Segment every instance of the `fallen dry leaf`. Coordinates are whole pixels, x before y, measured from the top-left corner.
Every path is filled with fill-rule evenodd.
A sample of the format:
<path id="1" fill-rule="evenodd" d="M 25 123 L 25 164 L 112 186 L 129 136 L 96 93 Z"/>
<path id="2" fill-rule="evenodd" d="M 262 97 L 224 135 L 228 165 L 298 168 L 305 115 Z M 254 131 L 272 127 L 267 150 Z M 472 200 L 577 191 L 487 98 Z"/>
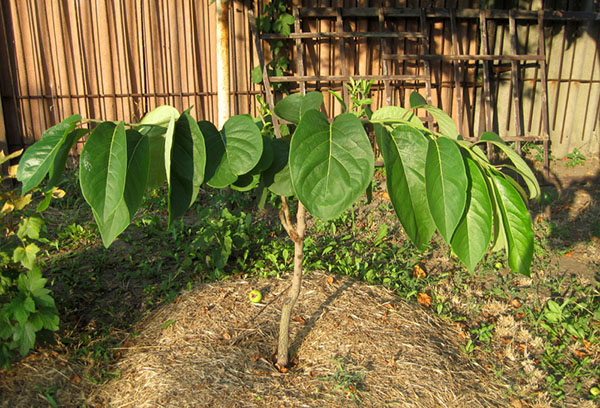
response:
<path id="1" fill-rule="evenodd" d="M 306 323 L 305 319 L 302 319 L 304 318 L 297 316 L 299 317 L 294 317 L 292 320 L 296 322 L 298 322 L 304 324 Z"/>
<path id="2" fill-rule="evenodd" d="M 428 295 L 424 293 L 419 293 L 417 299 L 418 303 L 428 308 L 430 307 L 432 300 L 431 296 Z"/>
<path id="3" fill-rule="evenodd" d="M 70 378 L 70 382 L 75 385 L 79 385 L 81 382 L 81 377 L 76 374 L 75 374 Z"/>
<path id="4" fill-rule="evenodd" d="M 415 264 L 413 267 L 413 277 L 418 278 L 416 279 L 424 278 L 427 276 L 425 271 L 423 267 L 422 268 L 419 264 Z"/>
<path id="5" fill-rule="evenodd" d="M 390 197 L 388 193 L 387 192 L 383 192 L 382 194 L 382 198 L 386 200 L 390 200 Z"/>
<path id="6" fill-rule="evenodd" d="M 514 308 L 520 308 L 522 305 L 522 303 L 517 299 L 513 299 L 511 303 Z"/>
<path id="7" fill-rule="evenodd" d="M 327 277 L 327 280 L 326 280 L 329 285 L 332 285 L 334 281 L 333 275 L 332 277 L 331 275 Z"/>

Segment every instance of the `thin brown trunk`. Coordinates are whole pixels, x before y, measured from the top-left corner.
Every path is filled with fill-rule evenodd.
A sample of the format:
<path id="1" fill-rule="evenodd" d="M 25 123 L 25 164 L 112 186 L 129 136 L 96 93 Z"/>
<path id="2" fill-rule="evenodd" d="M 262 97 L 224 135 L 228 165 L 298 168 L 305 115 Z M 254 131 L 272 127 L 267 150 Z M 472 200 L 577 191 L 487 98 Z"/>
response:
<path id="1" fill-rule="evenodd" d="M 278 343 L 277 360 L 277 366 L 281 369 L 285 368 L 289 362 L 289 329 L 292 310 L 299 296 L 301 288 L 303 268 L 302 266 L 303 256 L 303 245 L 305 229 L 305 218 L 306 212 L 304 206 L 299 201 L 296 219 L 296 227 L 292 225 L 286 200 L 282 197 L 282 210 L 280 213 L 280 218 L 284 227 L 290 237 L 294 242 L 295 249 L 294 258 L 294 269 L 292 277 L 292 284 L 283 302 Z"/>

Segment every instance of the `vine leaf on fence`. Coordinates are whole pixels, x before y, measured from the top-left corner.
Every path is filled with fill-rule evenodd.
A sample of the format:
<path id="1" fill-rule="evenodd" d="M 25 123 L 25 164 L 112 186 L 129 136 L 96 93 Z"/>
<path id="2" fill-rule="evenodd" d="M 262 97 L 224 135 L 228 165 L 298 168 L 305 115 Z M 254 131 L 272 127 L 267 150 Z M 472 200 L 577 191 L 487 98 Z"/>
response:
<path id="1" fill-rule="evenodd" d="M 509 160 L 513 163 L 514 167 L 513 169 L 521 175 L 527 186 L 529 191 L 529 199 L 535 199 L 540 196 L 541 192 L 538 182 L 533 172 L 523 159 L 512 149 L 496 134 L 492 132 L 484 132 L 481 136 L 480 140 L 476 143 L 483 143 L 485 142 L 490 143 L 502 150 Z"/>
<path id="2" fill-rule="evenodd" d="M 137 131 L 131 129 L 126 131 L 127 143 L 127 151 L 128 159 L 126 180 L 123 199 L 115 211 L 107 218 L 103 220 L 94 213 L 95 218 L 99 228 L 104 246 L 108 248 L 111 244 L 128 226 L 142 204 L 144 192 L 146 187 L 149 173 L 150 156 L 149 139 Z"/>
<path id="3" fill-rule="evenodd" d="M 492 173 L 493 187 L 495 190 L 495 198 L 497 207 L 498 207 L 505 234 L 509 266 L 514 271 L 529 276 L 531 263 L 533 255 L 533 232 L 529 213 L 518 191 L 506 180 L 499 174 Z"/>
<path id="4" fill-rule="evenodd" d="M 355 115 L 348 113 L 337 116 L 331 124 L 323 113 L 316 110 L 309 110 L 303 115 L 291 140 L 289 159 L 290 173 L 295 193 L 311 214 L 326 220 L 335 218 L 352 205 L 363 194 L 371 180 L 374 172 L 374 159 L 371 144 L 361 122 Z"/>
<path id="5" fill-rule="evenodd" d="M 303 114 L 309 110 L 319 110 L 323 102 L 323 96 L 321 92 L 313 91 L 303 95 L 298 93 L 289 95 L 277 103 L 274 109 L 275 114 L 279 117 L 287 121 L 297 124 L 299 123 Z"/>
<path id="6" fill-rule="evenodd" d="M 148 178 L 148 187 L 152 188 L 160 186 L 166 181 L 166 176 L 164 159 L 165 139 L 169 125 L 174 126 L 174 122 L 179 118 L 180 114 L 176 108 L 167 105 L 163 105 L 150 112 L 140 121 L 140 125 L 137 130 L 143 135 L 147 136 L 149 140 L 150 158 L 150 168 Z"/>
<path id="7" fill-rule="evenodd" d="M 92 208 L 96 216 L 103 222 L 116 210 L 122 200 L 125 186 L 127 166 L 127 144 L 124 123 L 120 122 L 116 125 L 111 122 L 103 122 L 94 129 L 89 136 L 80 156 L 80 183 L 82 192 L 85 199 Z"/>
<path id="8" fill-rule="evenodd" d="M 469 187 L 467 195 L 466 207 L 465 212 L 458 225 L 451 239 L 451 245 L 452 249 L 469 270 L 473 271 L 476 266 L 488 249 L 492 233 L 492 204 L 486 182 L 482 173 L 475 161 L 469 158 L 465 158 Z"/>
<path id="9" fill-rule="evenodd" d="M 406 233 L 418 249 L 423 250 L 429 242 L 435 230 L 435 225 L 428 208 L 425 181 L 425 171 L 428 140 L 420 131 L 408 125 L 398 125 L 391 134 L 382 126 L 377 125 L 376 129 L 378 136 L 378 144 L 381 150 L 385 164 L 387 189 L 394 209 Z"/>
<path id="10" fill-rule="evenodd" d="M 429 142 L 425 171 L 426 189 L 429 208 L 432 217 L 438 230 L 446 242 L 450 245 L 451 237 L 463 214 L 465 207 L 468 182 L 463 159 L 459 148 L 453 140 L 445 137 L 440 137 Z"/>
<path id="11" fill-rule="evenodd" d="M 183 214 L 195 200 L 204 179 L 206 164 L 206 149 L 203 135 L 198 124 L 188 113 L 184 112 L 175 123 L 173 134 L 167 132 L 165 143 L 165 165 L 169 187 L 168 192 L 169 225 L 177 218 Z"/>
<path id="12" fill-rule="evenodd" d="M 21 165 L 17 168 L 17 179 L 22 182 L 22 195 L 38 186 L 50 170 L 53 162 L 66 137 L 75 127 L 81 119 L 81 115 L 76 114 L 69 117 L 58 124 L 47 129 L 43 134 L 41 139 L 25 151 L 20 161 Z"/>

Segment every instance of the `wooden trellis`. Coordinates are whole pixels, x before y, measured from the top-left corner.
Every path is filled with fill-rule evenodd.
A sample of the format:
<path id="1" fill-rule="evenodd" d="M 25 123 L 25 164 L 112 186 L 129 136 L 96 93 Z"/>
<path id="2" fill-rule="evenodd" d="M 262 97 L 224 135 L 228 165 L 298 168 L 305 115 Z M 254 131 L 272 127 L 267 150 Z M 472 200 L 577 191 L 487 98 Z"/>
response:
<path id="1" fill-rule="evenodd" d="M 484 131 L 495 131 L 493 106 L 495 96 L 491 69 L 500 67 L 510 72 L 511 102 L 510 107 L 515 133 L 502 136 L 505 141 L 514 142 L 519 152 L 523 142 L 539 142 L 543 144 L 545 170 L 548 171 L 549 159 L 549 134 L 547 96 L 546 57 L 544 47 L 544 11 L 537 12 L 538 47 L 537 53 L 519 54 L 517 43 L 517 21 L 522 20 L 532 21 L 532 13 L 524 14 L 516 11 L 482 10 L 431 9 L 357 8 L 293 8 L 293 15 L 295 19 L 294 32 L 287 36 L 276 34 L 258 34 L 253 15 L 248 14 L 260 62 L 263 67 L 263 78 L 268 102 L 273 108 L 274 102 L 269 83 L 297 83 L 301 93 L 305 92 L 309 83 L 317 85 L 322 82 L 342 84 L 344 100 L 348 104 L 348 94 L 344 86 L 350 79 L 373 79 L 383 84 L 386 105 L 393 105 L 392 89 L 424 88 L 427 101 L 431 103 L 432 85 L 431 62 L 451 61 L 458 109 L 457 121 L 460 133 L 466 129 L 464 119 L 474 114 L 476 103 L 478 103 Z M 522 67 L 530 67 L 535 63 L 536 77 L 539 70 L 539 85 L 541 89 L 541 126 L 542 134 L 525 136 L 522 111 Z M 363 38 L 374 39 L 379 46 L 379 59 L 380 75 L 353 75 L 348 72 L 346 54 L 346 42 Z M 291 76 L 267 76 L 261 44 L 261 40 L 286 40 L 295 42 L 295 73 Z M 305 53 L 316 55 L 313 49 L 315 42 L 325 39 L 332 41 L 338 52 L 341 74 L 333 75 L 307 75 L 305 68 Z M 443 55 L 430 53 L 429 47 L 430 39 L 429 29 L 434 19 L 450 20 L 452 53 Z M 457 26 L 457 18 L 479 21 L 479 52 L 475 54 L 464 54 Z M 510 52 L 497 54 L 490 53 L 489 36 L 489 24 L 499 20 L 508 21 L 510 44 Z M 469 66 L 480 70 L 483 77 L 481 96 L 477 102 L 475 96 L 463 91 Z M 353 18 L 377 18 L 379 31 L 349 31 L 344 20 Z M 303 18 L 335 21 L 335 31 L 321 32 L 306 32 L 301 30 Z M 413 19 L 418 27 L 412 30 L 397 30 L 393 23 L 399 19 Z M 399 68 L 399 64 L 411 64 L 414 72 L 409 75 Z M 481 134 L 465 138 L 476 140 Z"/>

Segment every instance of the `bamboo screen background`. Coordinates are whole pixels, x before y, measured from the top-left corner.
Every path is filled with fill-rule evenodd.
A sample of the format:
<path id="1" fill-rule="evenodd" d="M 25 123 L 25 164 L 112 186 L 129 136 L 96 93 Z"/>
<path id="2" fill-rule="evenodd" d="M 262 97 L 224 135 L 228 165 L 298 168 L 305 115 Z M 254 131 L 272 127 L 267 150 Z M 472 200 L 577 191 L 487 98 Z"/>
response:
<path id="1" fill-rule="evenodd" d="M 12 151 L 38 140 L 46 128 L 74 113 L 90 118 L 134 122 L 158 105 L 170 104 L 182 111 L 193 105 L 192 114 L 198 119 L 216 120 L 216 107 L 215 6 L 206 0 L 80 0 L 6 0 L 0 4 L 0 91 L 5 130 L 3 138 L 0 125 L 0 143 Z M 598 153 L 600 144 L 600 74 L 598 0 L 544 1 L 545 8 L 591 12 L 574 19 L 554 19 L 544 24 L 548 75 L 548 111 L 553 154 L 559 158 L 575 148 L 588 153 Z M 256 95 L 262 88 L 251 83 L 250 71 L 258 63 L 248 25 L 247 4 L 233 1 L 230 12 L 231 98 L 231 113 L 257 113 Z M 477 0 L 357 0 L 293 1 L 299 7 L 339 7 L 454 8 L 458 10 L 482 6 Z M 356 39 L 345 42 L 345 59 L 350 74 L 381 74 L 379 39 Z M 525 135 L 540 133 L 539 71 L 524 64 L 521 71 L 523 128 Z M 452 62 L 431 61 L 432 102 L 457 118 L 457 99 Z M 496 114 L 495 125 L 502 136 L 515 132 L 510 112 L 511 99 L 510 76 L 505 63 L 497 62 L 492 65 Z M 472 111 L 464 117 L 463 134 L 477 137 L 483 129 L 479 110 L 482 89 L 479 68 L 473 63 L 466 71 L 463 95 L 472 105 Z M 334 74 L 340 70 L 337 39 L 316 42 L 311 50 L 306 49 L 307 73 Z M 447 19 L 428 20 L 430 54 L 452 54 L 450 23 Z M 480 52 L 477 20 L 457 19 L 457 29 L 463 54 L 475 54 Z M 508 23 L 500 21 L 490 28 L 490 53 L 509 54 Z M 531 24 L 518 24 L 519 53 L 537 53 L 537 30 Z M 489 8 L 537 10 L 542 7 L 541 1 L 488 1 Z M 371 18 L 355 18 L 344 21 L 347 31 L 379 31 L 378 20 Z M 301 23 L 304 31 L 335 31 L 335 21 L 318 21 L 307 18 Z M 404 104 L 412 88 L 425 92 L 422 84 L 405 84 L 394 88 L 393 103 Z M 406 18 L 389 21 L 386 26 L 400 30 L 418 29 L 418 20 Z M 377 82 L 372 90 L 376 107 L 384 104 L 383 87 Z M 413 73 L 417 68 L 414 63 L 404 62 L 395 65 L 396 73 Z M 342 90 L 342 84 L 321 82 L 308 88 Z M 340 110 L 326 92 L 326 111 L 332 115 Z M 407 53 L 420 52 L 410 43 L 396 43 L 395 47 Z M 255 3 L 255 14 L 262 9 L 263 0 Z"/>

